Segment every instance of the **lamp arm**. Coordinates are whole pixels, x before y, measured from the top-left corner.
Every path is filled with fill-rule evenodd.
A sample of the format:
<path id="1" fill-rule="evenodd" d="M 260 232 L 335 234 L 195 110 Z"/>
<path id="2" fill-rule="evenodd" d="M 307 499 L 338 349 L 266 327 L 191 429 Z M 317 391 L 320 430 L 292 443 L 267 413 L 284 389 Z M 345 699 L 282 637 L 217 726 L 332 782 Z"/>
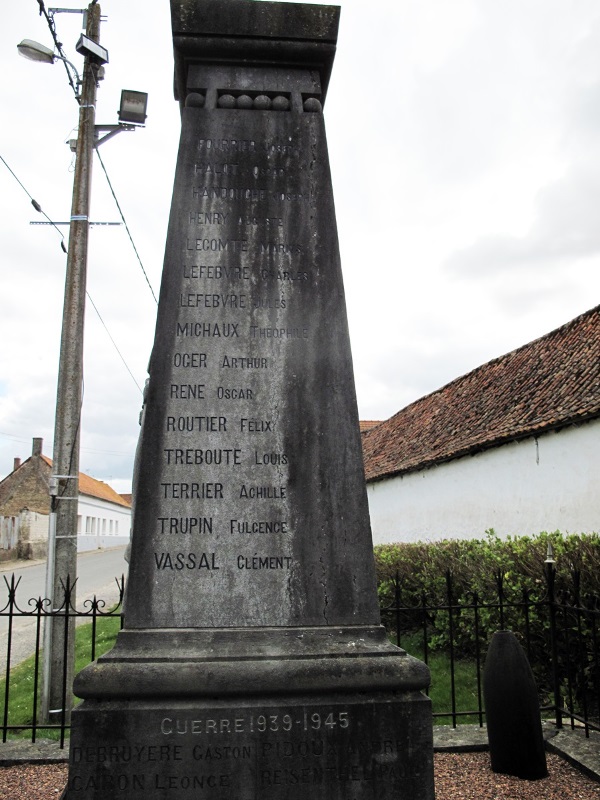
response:
<path id="1" fill-rule="evenodd" d="M 77 86 L 77 90 L 76 94 L 79 95 L 79 88 L 82 84 L 82 80 L 78 71 L 74 64 L 69 60 L 63 56 L 58 55 L 54 54 L 54 59 L 63 61 L 72 71 L 76 77 Z"/>

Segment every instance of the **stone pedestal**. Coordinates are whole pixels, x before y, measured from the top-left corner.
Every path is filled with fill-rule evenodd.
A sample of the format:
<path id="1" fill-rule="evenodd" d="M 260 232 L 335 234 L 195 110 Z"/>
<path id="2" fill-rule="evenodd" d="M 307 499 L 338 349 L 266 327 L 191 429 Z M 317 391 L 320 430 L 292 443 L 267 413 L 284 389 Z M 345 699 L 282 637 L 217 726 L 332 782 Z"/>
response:
<path id="1" fill-rule="evenodd" d="M 433 799 L 431 709 L 423 692 L 429 681 L 428 668 L 389 643 L 380 624 L 356 403 L 322 106 L 335 50 L 339 10 L 333 7 L 227 0 L 171 0 L 177 89 L 182 109 L 182 129 L 157 322 L 134 485 L 134 522 L 124 626 L 114 649 L 78 675 L 74 691 L 85 700 L 74 712 L 67 798 L 240 800 L 305 797 L 352 800 L 399 797 Z"/>

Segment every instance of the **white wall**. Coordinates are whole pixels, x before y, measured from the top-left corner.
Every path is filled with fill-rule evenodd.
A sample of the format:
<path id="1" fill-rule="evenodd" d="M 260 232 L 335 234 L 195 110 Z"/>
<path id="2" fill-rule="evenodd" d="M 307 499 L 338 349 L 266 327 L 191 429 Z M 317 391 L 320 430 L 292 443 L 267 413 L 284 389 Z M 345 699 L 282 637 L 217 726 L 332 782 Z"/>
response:
<path id="1" fill-rule="evenodd" d="M 600 419 L 576 428 L 570 427 L 560 431 L 506 445 L 418 472 L 367 485 L 374 544 L 448 538 L 481 538 L 489 527 L 499 535 L 530 535 L 545 531 L 559 530 L 564 533 L 600 532 Z"/>
<path id="2" fill-rule="evenodd" d="M 78 552 L 83 552 L 100 548 L 106 548 L 129 543 L 130 538 L 131 516 L 131 509 L 85 495 L 80 495 L 78 505 Z"/>

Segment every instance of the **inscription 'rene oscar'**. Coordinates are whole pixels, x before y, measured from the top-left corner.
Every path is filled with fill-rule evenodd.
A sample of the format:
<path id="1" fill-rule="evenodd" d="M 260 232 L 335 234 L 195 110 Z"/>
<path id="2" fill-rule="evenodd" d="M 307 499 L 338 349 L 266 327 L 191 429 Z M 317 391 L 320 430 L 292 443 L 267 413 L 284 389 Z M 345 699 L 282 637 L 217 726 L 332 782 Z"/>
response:
<path id="1" fill-rule="evenodd" d="M 359 427 L 323 111 L 340 20 L 338 7 L 243 0 L 171 0 L 176 86 L 182 125 L 155 334 L 136 456 L 131 551 L 123 626 L 114 648 L 78 675 L 73 691 L 84 700 L 73 712 L 67 800 L 304 800 L 309 790 L 312 800 L 433 800 L 431 707 L 423 692 L 429 681 L 428 668 L 389 643 L 380 623 Z"/>

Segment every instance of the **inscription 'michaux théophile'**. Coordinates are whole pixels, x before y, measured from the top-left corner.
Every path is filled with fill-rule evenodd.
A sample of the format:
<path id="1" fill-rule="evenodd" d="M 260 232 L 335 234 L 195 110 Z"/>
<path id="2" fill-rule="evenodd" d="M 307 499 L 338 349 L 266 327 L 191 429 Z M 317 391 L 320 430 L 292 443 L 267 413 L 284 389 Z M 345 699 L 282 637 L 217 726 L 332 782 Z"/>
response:
<path id="1" fill-rule="evenodd" d="M 134 477 L 134 517 L 124 626 L 114 649 L 78 675 L 74 691 L 85 701 L 74 713 L 67 798 L 294 798 L 303 796 L 308 784 L 317 798 L 388 798 L 400 792 L 426 800 L 432 797 L 430 704 L 421 692 L 428 682 L 427 668 L 388 643 L 379 619 L 353 375 L 322 106 L 335 50 L 339 8 L 232 0 L 171 0 L 177 91 L 183 118 L 155 336 Z"/>

